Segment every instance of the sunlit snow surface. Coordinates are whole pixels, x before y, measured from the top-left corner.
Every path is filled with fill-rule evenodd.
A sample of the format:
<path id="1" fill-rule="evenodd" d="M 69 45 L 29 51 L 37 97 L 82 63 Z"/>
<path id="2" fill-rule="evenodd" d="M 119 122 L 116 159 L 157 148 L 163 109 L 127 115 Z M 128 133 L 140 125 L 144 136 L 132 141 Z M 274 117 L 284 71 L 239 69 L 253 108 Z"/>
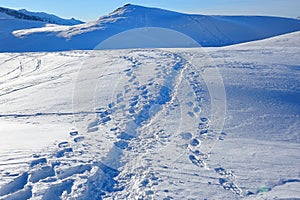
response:
<path id="1" fill-rule="evenodd" d="M 300 112 L 300 48 L 296 45 L 300 37 L 299 32 L 262 41 L 222 48 L 155 49 L 96 51 L 77 51 L 50 53 L 0 53 L 0 195 L 1 199 L 185 199 L 269 199 L 300 198 L 300 148 L 299 144 Z M 211 85 L 210 80 L 215 80 L 214 76 L 204 77 L 210 69 L 218 69 L 226 94 L 226 101 L 213 105 L 218 99 L 218 95 Z M 216 130 L 218 121 L 218 113 L 226 120 L 222 131 Z M 216 112 L 212 112 L 214 106 L 223 109 Z M 226 105 L 225 109 L 219 104 Z"/>

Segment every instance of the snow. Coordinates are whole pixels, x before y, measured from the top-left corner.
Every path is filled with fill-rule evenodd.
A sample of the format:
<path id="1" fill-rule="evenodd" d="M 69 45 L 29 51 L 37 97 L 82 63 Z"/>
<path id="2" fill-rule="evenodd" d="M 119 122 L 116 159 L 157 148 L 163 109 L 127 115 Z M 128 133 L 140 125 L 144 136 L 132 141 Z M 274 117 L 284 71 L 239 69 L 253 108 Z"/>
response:
<path id="1" fill-rule="evenodd" d="M 157 47 L 164 48 L 170 48 L 175 46 L 179 48 L 188 47 L 199 47 L 199 44 L 194 40 L 190 38 L 183 34 L 173 30 L 160 28 L 139 28 L 137 29 L 129 30 L 116 35 L 105 40 L 95 47 L 95 49 L 123 49 L 146 48 L 153 48 Z"/>
<path id="2" fill-rule="evenodd" d="M 50 14 L 49 14 L 42 12 L 31 12 L 24 9 L 19 10 L 15 10 L 7 8 L 0 7 L 0 14 L 2 17 L 2 19 L 23 19 L 31 21 L 37 21 L 54 24 L 61 25 L 71 25 L 82 24 L 83 22 L 79 20 L 77 20 L 73 18 L 66 20 L 68 19 L 63 19 L 57 16 Z"/>
<path id="3" fill-rule="evenodd" d="M 66 128 L 68 127 L 57 129 L 57 127 L 50 124 L 44 125 L 39 125 L 19 123 L 18 122 L 14 123 L 3 121 L 0 122 L 1 127 L 1 131 L 0 135 L 1 139 L 0 146 L 1 146 L 0 150 L 1 152 L 15 150 L 34 150 L 38 149 L 42 146 L 46 147 L 52 144 L 57 140 L 61 140 L 65 139 L 69 135 L 63 133 L 70 129 Z M 19 142 L 17 146 L 15 144 L 15 138 L 19 138 Z M 34 139 L 39 138 L 39 143 L 36 143 Z"/>
<path id="4" fill-rule="evenodd" d="M 25 14 L 29 16 L 32 16 L 37 17 L 46 22 L 59 25 L 73 25 L 82 24 L 83 22 L 79 20 L 73 19 L 75 18 L 67 19 L 63 19 L 54 15 L 45 13 L 43 12 L 32 12 L 28 11 L 25 9 L 20 9 L 22 10 L 18 10 L 18 12 Z"/>
<path id="5" fill-rule="evenodd" d="M 6 34 L 0 34 L 0 40 L 5 42 L 0 44 L 0 52 L 54 51 L 75 50 L 93 50 L 98 44 L 115 35 L 127 31 L 138 28 L 157 28 L 168 29 L 179 32 L 188 36 L 204 47 L 214 47 L 230 45 L 262 39 L 293 32 L 300 30 L 300 21 L 295 19 L 261 16 L 211 16 L 186 14 L 165 10 L 134 5 L 129 4 L 116 10 L 113 12 L 94 21 L 89 22 L 72 26 L 48 26 L 27 20 L 26 25 L 22 26 L 17 26 L 20 20 L 16 19 L 12 23 L 10 19 L 0 21 L 0 27 L 7 27 L 2 31 Z M 170 43 L 172 48 L 180 48 L 181 46 L 174 43 Z M 187 45 L 184 47 L 194 47 L 194 45 Z M 154 46 L 157 48 L 162 48 L 165 46 Z M 45 14 L 37 13 L 38 16 Z M 160 38 L 166 38 L 161 36 Z"/>
<path id="6" fill-rule="evenodd" d="M 2 13 L 1 11 L 0 16 L 1 21 L 2 20 L 7 19 L 13 19 L 13 17 L 9 15 L 5 14 L 7 13 Z"/>
<path id="7" fill-rule="evenodd" d="M 0 53 L 0 60 L 0 181 L 0 198 L 7 199 L 29 198 L 35 199 L 188 199 L 273 199 L 300 198 L 299 155 L 300 88 L 299 59 L 300 48 L 299 43 L 300 31 L 268 39 L 225 47 L 156 49 L 136 49 L 25 53 Z M 119 10 L 112 15 L 123 15 L 135 11 Z"/>
<path id="8" fill-rule="evenodd" d="M 265 47 L 263 46 L 272 47 L 278 47 L 283 48 L 281 47 L 288 48 L 299 47 L 300 41 L 299 32 L 293 32 L 295 33 L 290 33 L 288 38 L 286 35 L 284 35 L 267 39 L 264 40 L 254 41 L 248 43 L 244 43 L 233 46 L 234 47 L 241 47 L 246 45 L 248 47 L 246 48 L 253 47 Z"/>

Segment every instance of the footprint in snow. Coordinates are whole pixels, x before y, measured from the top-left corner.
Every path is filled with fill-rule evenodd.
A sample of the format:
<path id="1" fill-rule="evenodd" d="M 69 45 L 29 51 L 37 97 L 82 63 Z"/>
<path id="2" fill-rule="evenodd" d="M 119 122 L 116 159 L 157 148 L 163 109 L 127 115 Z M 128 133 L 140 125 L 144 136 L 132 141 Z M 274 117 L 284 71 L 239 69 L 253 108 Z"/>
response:
<path id="1" fill-rule="evenodd" d="M 191 162 L 195 165 L 199 167 L 205 167 L 206 166 L 205 162 L 201 159 L 196 157 L 197 156 L 191 155 L 189 155 L 189 158 Z"/>
<path id="2" fill-rule="evenodd" d="M 225 169 L 221 167 L 219 167 L 214 169 L 216 173 L 217 173 L 222 176 L 219 179 L 219 184 L 226 190 L 232 191 L 234 193 L 240 196 L 244 195 L 241 189 L 237 184 L 235 178 L 236 180 L 236 178 L 232 171 L 228 171 Z"/>
<path id="3" fill-rule="evenodd" d="M 56 153 L 56 157 L 59 158 L 63 157 L 64 156 L 68 153 L 69 153 L 73 152 L 73 148 L 69 147 L 67 148 L 63 148 L 65 149 L 60 150 Z"/>
<path id="4" fill-rule="evenodd" d="M 84 136 L 80 136 L 75 138 L 74 137 L 74 141 L 75 143 L 80 142 L 84 140 Z"/>
<path id="5" fill-rule="evenodd" d="M 73 131 L 69 133 L 71 135 L 69 136 L 74 136 L 78 135 L 78 131 Z"/>
<path id="6" fill-rule="evenodd" d="M 229 190 L 236 194 L 240 196 L 242 196 L 242 190 L 232 181 L 228 179 L 224 178 L 219 178 L 219 182 L 220 184 L 225 190 Z"/>
<path id="7" fill-rule="evenodd" d="M 69 143 L 64 141 L 65 142 L 60 142 L 58 145 L 59 148 L 64 148 L 69 146 Z"/>
<path id="8" fill-rule="evenodd" d="M 200 142 L 198 139 L 194 138 L 190 141 L 190 144 L 193 146 L 197 146 L 201 143 Z"/>

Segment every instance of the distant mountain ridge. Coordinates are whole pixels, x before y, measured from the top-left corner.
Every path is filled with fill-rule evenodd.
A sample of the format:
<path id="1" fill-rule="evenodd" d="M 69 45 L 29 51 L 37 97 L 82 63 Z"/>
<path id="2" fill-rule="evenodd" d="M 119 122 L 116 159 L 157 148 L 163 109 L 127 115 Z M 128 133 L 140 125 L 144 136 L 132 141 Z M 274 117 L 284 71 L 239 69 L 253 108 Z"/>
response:
<path id="1" fill-rule="evenodd" d="M 157 8 L 152 8 L 129 4 L 114 10 L 113 12 L 94 21 L 70 26 L 47 26 L 46 23 L 33 23 L 29 21 L 16 23 L 17 19 L 13 23 L 8 20 L 0 20 L 0 27 L 4 27 L 8 30 L 1 31 L 5 34 L 0 34 L 0 51 L 1 52 L 50 51 L 81 50 L 92 50 L 100 43 L 113 36 L 122 32 L 138 28 L 142 28 L 153 27 L 174 30 L 191 38 L 204 47 L 215 47 L 231 45 L 246 42 L 263 39 L 300 30 L 300 21 L 296 19 L 278 17 L 256 16 L 216 16 L 189 14 L 180 13 Z M 28 11 L 18 13 L 28 13 Z M 169 47 L 179 47 L 175 45 Z"/>
<path id="2" fill-rule="evenodd" d="M 73 18 L 69 19 L 64 19 L 54 15 L 45 13 L 43 12 L 32 12 L 28 11 L 25 9 L 17 10 L 6 8 L 0 7 L 0 12 L 4 13 L 15 18 L 20 19 L 30 20 L 35 21 L 39 21 L 53 24 L 62 25 L 75 25 L 85 23 L 81 21 Z"/>

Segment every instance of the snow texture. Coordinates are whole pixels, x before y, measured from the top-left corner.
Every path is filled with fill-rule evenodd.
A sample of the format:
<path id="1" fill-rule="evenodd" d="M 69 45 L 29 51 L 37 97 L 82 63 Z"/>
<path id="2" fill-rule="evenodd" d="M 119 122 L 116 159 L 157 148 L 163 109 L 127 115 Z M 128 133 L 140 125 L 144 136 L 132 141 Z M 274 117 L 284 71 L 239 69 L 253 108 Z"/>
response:
<path id="1" fill-rule="evenodd" d="M 1 128 L 0 141 L 5 145 L 0 144 L 0 199 L 167 199 L 300 199 L 299 155 L 300 87 L 300 48 L 297 44 L 300 37 L 300 31 L 285 35 L 260 41 L 226 47 L 174 49 L 136 49 L 118 50 L 23 53 L 0 53 L 0 124 Z M 127 6 L 114 12 L 111 16 L 125 16 L 145 8 Z M 149 9 L 153 12 L 162 12 L 176 16 L 181 14 L 153 9 Z M 226 99 L 219 102 L 223 86 L 226 91 Z M 217 72 L 220 74 L 223 85 L 216 84 Z M 214 17 L 228 20 L 241 19 L 233 17 Z M 225 122 L 223 128 L 219 126 L 222 118 Z M 253 18 L 241 17 L 247 21 Z M 11 143 L 5 146 L 6 141 Z"/>

